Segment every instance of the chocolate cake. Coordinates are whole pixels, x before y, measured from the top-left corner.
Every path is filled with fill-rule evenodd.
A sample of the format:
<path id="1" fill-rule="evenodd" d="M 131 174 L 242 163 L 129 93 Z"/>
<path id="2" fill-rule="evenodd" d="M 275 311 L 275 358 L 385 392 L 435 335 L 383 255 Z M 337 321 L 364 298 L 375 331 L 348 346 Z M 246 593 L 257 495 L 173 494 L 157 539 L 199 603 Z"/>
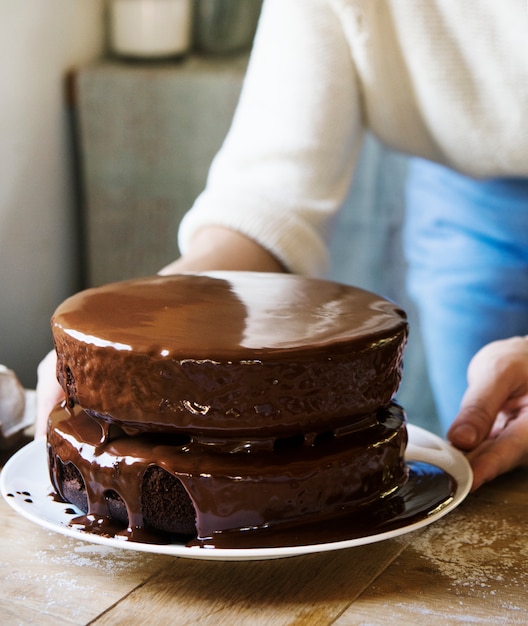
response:
<path id="1" fill-rule="evenodd" d="M 57 356 L 57 375 L 67 397 L 51 414 L 47 433 L 51 480 L 60 496 L 88 514 L 77 522 L 89 530 L 143 541 L 184 540 L 205 545 L 236 545 L 239 535 L 259 537 L 275 530 L 292 529 L 365 510 L 398 489 L 408 478 L 404 455 L 407 438 L 404 411 L 393 400 L 401 378 L 403 352 L 408 330 L 405 314 L 396 305 L 370 292 L 333 282 L 290 275 L 237 272 L 214 273 L 138 279 L 87 290 L 67 299 L 53 315 L 52 327 Z"/>

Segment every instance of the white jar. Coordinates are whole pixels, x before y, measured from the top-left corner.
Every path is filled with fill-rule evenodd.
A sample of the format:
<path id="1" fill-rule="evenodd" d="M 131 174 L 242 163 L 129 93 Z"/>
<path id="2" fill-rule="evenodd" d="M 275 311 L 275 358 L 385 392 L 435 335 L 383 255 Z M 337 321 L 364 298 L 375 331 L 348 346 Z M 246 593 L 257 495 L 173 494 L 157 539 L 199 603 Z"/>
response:
<path id="1" fill-rule="evenodd" d="M 131 58 L 144 59 L 164 58 L 184 55 L 189 49 L 191 45 L 192 21 L 192 0 L 110 0 L 110 45 L 113 52 L 118 55 Z"/>

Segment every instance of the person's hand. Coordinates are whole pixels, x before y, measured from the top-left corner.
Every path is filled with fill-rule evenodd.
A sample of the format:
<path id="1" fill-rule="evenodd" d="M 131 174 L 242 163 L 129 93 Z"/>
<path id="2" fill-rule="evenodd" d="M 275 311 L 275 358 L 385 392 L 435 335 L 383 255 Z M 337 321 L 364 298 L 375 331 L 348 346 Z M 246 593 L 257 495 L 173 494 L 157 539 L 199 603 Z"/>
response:
<path id="1" fill-rule="evenodd" d="M 50 351 L 40 363 L 37 370 L 36 405 L 35 438 L 41 437 L 46 435 L 47 423 L 48 417 L 54 406 L 64 398 L 64 393 L 56 378 L 56 355 L 55 351 Z"/>
<path id="2" fill-rule="evenodd" d="M 501 474 L 520 466 L 528 466 L 528 337 L 514 337 L 509 339 L 492 342 L 480 350 L 473 358 L 468 369 L 468 387 L 462 401 L 460 410 L 447 435 L 453 445 L 466 452 L 474 473 L 473 490 Z"/>

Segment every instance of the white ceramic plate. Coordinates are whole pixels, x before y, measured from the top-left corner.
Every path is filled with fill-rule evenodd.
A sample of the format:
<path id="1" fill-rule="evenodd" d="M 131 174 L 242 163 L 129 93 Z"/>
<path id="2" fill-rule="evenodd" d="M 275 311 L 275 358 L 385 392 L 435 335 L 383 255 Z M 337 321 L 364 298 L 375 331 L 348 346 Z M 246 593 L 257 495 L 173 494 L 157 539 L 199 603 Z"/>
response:
<path id="1" fill-rule="evenodd" d="M 146 544 L 91 534 L 69 526 L 70 520 L 81 513 L 77 511 L 71 514 L 66 512 L 75 508 L 56 501 L 50 496 L 53 492 L 48 475 L 45 440 L 41 439 L 31 442 L 9 459 L 0 475 L 0 488 L 3 496 L 12 508 L 26 518 L 47 529 L 78 539 L 111 547 L 191 558 L 217 560 L 252 560 L 278 558 L 342 549 L 385 540 L 413 531 L 430 524 L 442 517 L 459 505 L 469 492 L 472 482 L 472 473 L 469 464 L 463 455 L 439 437 L 413 425 L 409 425 L 409 444 L 406 456 L 407 461 L 423 461 L 437 466 L 449 473 L 456 480 L 457 488 L 452 500 L 438 510 L 414 523 L 404 523 L 399 528 L 347 540 L 329 543 L 275 548 L 231 549 L 188 547 L 183 544 Z"/>

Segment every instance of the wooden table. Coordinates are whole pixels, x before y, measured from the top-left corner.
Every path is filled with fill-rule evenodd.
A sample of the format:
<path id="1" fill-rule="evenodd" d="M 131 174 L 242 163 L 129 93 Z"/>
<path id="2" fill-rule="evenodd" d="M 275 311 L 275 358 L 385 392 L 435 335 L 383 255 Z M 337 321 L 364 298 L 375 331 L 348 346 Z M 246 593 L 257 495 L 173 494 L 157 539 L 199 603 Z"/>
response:
<path id="1" fill-rule="evenodd" d="M 335 552 L 266 561 L 230 562 L 202 561 L 109 548 L 69 538 L 43 529 L 19 516 L 2 500 L 0 504 L 1 525 L 0 538 L 0 624 L 20 624 L 171 625 L 189 624 L 212 625 L 292 625 L 296 626 L 418 624 L 528 624 L 528 472 L 519 470 L 480 489 L 454 511 L 427 528 L 391 540 Z"/>

